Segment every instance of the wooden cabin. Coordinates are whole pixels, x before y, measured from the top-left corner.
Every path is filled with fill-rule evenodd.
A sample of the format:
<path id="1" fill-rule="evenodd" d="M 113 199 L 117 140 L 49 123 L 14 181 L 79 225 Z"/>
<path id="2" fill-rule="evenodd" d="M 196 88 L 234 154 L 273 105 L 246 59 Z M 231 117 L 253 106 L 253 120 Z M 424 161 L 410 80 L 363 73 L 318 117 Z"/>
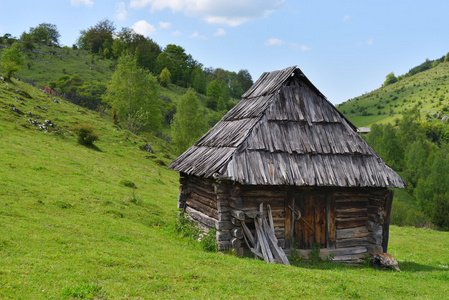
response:
<path id="1" fill-rule="evenodd" d="M 216 236 L 219 250 L 235 249 L 237 254 L 257 250 L 254 241 L 258 236 L 256 230 L 260 224 L 255 217 L 263 207 L 263 215 L 269 219 L 278 245 L 287 253 L 294 245 L 305 258 L 313 246 L 320 245 L 323 257 L 333 253 L 335 260 L 348 261 L 361 259 L 367 254 L 387 252 L 389 223 L 393 192 L 387 188 L 405 188 L 405 183 L 374 151 L 357 132 L 357 128 L 336 109 L 305 76 L 299 68 L 294 66 L 282 70 L 264 73 L 242 97 L 241 101 L 232 109 L 211 129 L 191 147 L 170 164 L 169 168 L 180 172 L 180 193 L 177 206 L 200 226 L 206 228 L 217 228 Z"/>

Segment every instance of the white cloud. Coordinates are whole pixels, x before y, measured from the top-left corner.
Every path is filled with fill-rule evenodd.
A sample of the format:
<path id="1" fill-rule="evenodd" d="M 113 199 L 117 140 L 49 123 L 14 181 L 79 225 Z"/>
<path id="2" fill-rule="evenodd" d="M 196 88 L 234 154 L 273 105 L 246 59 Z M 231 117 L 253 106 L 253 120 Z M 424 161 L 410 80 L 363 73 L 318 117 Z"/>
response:
<path id="1" fill-rule="evenodd" d="M 294 43 L 289 44 L 293 47 L 292 48 L 300 50 L 306 52 L 304 51 L 308 51 L 312 49 L 308 46 L 304 45 L 299 45 L 295 43 Z"/>
<path id="2" fill-rule="evenodd" d="M 197 32 L 195 32 L 189 37 L 192 38 L 200 38 L 206 40 L 207 38 L 205 36 L 201 35 Z"/>
<path id="3" fill-rule="evenodd" d="M 356 46 L 360 47 L 366 45 L 370 46 L 373 45 L 374 42 L 373 39 L 369 39 L 364 42 L 358 42 L 357 41 Z"/>
<path id="4" fill-rule="evenodd" d="M 167 29 L 171 27 L 173 25 L 169 22 L 159 22 L 159 27 L 163 29 Z"/>
<path id="5" fill-rule="evenodd" d="M 343 18 L 343 22 L 345 22 L 349 21 L 351 17 L 349 15 L 345 15 Z"/>
<path id="6" fill-rule="evenodd" d="M 181 12 L 190 17 L 201 19 L 209 23 L 220 24 L 225 24 L 229 26 L 237 26 L 248 21 L 260 18 L 266 17 L 271 13 L 281 8 L 285 0 L 202 0 L 131 0 L 130 6 L 137 9 L 150 6 L 151 11 L 163 10 L 167 8 L 175 12 Z"/>
<path id="7" fill-rule="evenodd" d="M 70 0 L 70 4 L 73 6 L 77 6 L 84 5 L 89 7 L 93 5 L 95 3 L 91 0 Z"/>
<path id="8" fill-rule="evenodd" d="M 270 46 L 277 46 L 285 44 L 285 42 L 279 39 L 273 38 L 268 39 L 265 43 L 265 45 Z"/>
<path id="9" fill-rule="evenodd" d="M 144 36 L 150 36 L 154 31 L 155 33 L 156 29 L 155 27 L 144 20 L 140 20 L 132 25 L 131 27 L 135 32 Z"/>
<path id="10" fill-rule="evenodd" d="M 212 35 L 217 36 L 221 36 L 226 35 L 226 31 L 224 29 L 220 28 L 216 29 L 218 30 Z"/>
<path id="11" fill-rule="evenodd" d="M 176 37 L 176 36 L 180 36 L 182 34 L 181 31 L 177 30 L 175 32 L 174 30 L 171 34 Z"/>
<path id="12" fill-rule="evenodd" d="M 128 12 L 126 11 L 126 7 L 124 2 L 118 2 L 116 5 L 116 18 L 121 21 L 122 21 L 126 20 L 128 16 Z"/>

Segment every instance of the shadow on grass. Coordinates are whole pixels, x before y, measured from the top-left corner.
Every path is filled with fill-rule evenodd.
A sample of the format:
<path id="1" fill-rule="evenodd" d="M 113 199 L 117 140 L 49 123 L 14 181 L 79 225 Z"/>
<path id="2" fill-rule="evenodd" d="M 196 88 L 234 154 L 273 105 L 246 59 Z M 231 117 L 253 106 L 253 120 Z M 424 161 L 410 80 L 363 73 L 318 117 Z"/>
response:
<path id="1" fill-rule="evenodd" d="M 85 146 L 87 148 L 91 149 L 98 152 L 103 152 L 102 150 L 95 145 L 91 144 L 93 145 L 82 145 Z"/>
<path id="2" fill-rule="evenodd" d="M 399 268 L 404 272 L 419 272 L 428 271 L 426 272 L 435 271 L 445 271 L 449 272 L 449 268 L 440 266 L 433 266 L 425 265 L 414 262 L 404 261 L 406 262 L 399 262 Z"/>

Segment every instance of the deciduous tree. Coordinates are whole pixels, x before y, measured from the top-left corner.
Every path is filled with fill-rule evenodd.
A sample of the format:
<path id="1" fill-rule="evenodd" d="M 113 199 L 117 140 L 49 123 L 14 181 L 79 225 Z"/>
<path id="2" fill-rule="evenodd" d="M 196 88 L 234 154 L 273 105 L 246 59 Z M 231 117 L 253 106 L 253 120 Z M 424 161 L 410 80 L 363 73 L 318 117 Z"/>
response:
<path id="1" fill-rule="evenodd" d="M 172 141 L 175 152 L 179 155 L 194 143 L 204 132 L 206 126 L 201 108 L 200 102 L 193 89 L 188 89 L 184 96 L 182 98 L 177 107 L 177 111 L 175 115 L 171 126 L 172 134 Z"/>
<path id="2" fill-rule="evenodd" d="M 137 134 L 142 130 L 147 129 L 156 131 L 160 128 L 162 119 L 161 108 L 161 101 L 158 97 L 158 86 L 156 78 L 147 71 L 137 66 L 136 60 L 128 55 L 121 57 L 107 89 L 106 93 L 103 99 L 110 107 L 116 107 L 119 120 L 127 124 L 128 129 Z"/>
<path id="3" fill-rule="evenodd" d="M 20 52 L 19 45 L 18 43 L 14 43 L 10 48 L 4 51 L 1 57 L 0 66 L 0 67 L 5 73 L 5 78 L 10 79 L 14 74 L 20 70 L 24 62 L 23 58 Z"/>

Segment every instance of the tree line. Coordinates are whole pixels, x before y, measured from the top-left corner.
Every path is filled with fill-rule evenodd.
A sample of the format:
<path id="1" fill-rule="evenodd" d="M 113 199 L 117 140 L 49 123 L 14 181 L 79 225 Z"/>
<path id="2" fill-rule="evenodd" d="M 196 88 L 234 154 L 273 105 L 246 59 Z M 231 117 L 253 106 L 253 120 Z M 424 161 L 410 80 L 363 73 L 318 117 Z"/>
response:
<path id="1" fill-rule="evenodd" d="M 407 182 L 407 190 L 416 200 L 419 208 L 433 224 L 444 230 L 449 230 L 449 124 L 443 122 L 437 117 L 427 114 L 423 119 L 417 107 L 405 113 L 402 120 L 397 120 L 395 125 L 389 124 L 382 125 L 374 124 L 371 128 L 371 132 L 367 135 L 366 140 L 385 161 L 391 167 L 401 175 Z"/>

